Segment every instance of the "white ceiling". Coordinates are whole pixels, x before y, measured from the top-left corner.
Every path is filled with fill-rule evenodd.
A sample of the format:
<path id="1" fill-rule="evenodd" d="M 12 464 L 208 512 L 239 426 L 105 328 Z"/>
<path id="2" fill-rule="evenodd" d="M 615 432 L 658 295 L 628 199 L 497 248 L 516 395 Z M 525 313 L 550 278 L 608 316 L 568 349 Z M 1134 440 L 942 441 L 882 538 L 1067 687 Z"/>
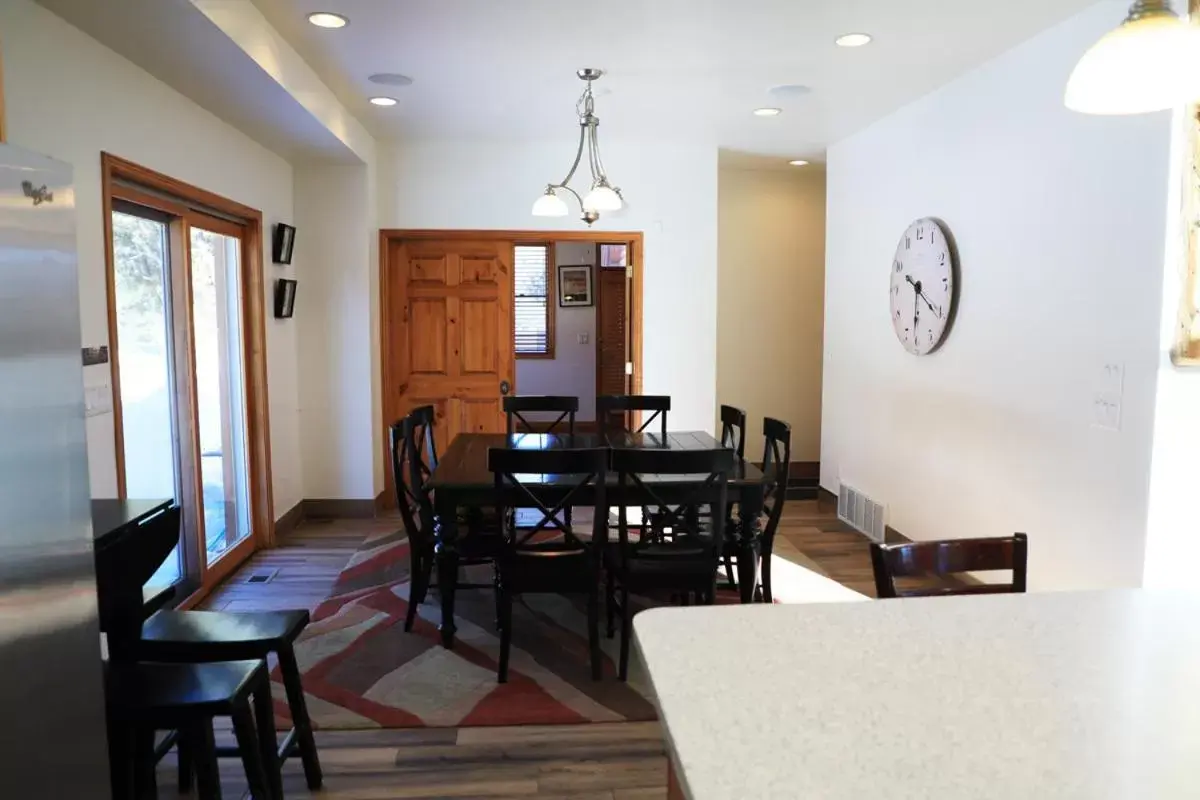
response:
<path id="1" fill-rule="evenodd" d="M 597 105 L 602 135 L 658 137 L 673 131 L 745 153 L 821 159 L 827 146 L 1088 5 L 1092 0 L 1007 0 L 995 3 L 951 0 L 613 0 L 588 4 L 558 0 L 253 0 L 267 18 L 378 138 L 569 137 L 574 121 L 574 101 L 581 87 L 573 72 L 583 66 L 605 68 Z M 321 30 L 305 22 L 306 14 L 322 9 L 349 16 L 351 24 L 340 30 Z M 413 77 L 414 86 L 392 90 L 367 83 L 368 74 L 396 71 Z M 834 46 L 835 36 L 861 30 L 876 37 L 871 45 L 853 50 Z M 805 84 L 813 91 L 800 99 L 772 99 L 767 90 L 780 84 Z M 393 93 L 401 104 L 391 109 L 368 106 L 367 96 Z M 784 114 L 767 120 L 750 115 L 760 105 L 781 105 Z"/>

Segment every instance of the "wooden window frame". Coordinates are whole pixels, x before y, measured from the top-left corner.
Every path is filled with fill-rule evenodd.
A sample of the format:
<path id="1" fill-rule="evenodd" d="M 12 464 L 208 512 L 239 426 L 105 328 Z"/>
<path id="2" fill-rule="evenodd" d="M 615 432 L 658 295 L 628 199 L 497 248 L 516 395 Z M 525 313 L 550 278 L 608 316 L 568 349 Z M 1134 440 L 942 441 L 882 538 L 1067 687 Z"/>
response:
<path id="1" fill-rule="evenodd" d="M 185 267 L 187 279 L 184 289 L 187 304 L 191 303 L 190 252 L 182 234 L 183 221 L 225 235 L 235 235 L 241 242 L 241 294 L 243 329 L 243 374 L 247 411 L 246 427 L 251 534 L 245 546 L 252 550 L 276 545 L 273 497 L 265 329 L 266 307 L 264 291 L 263 215 L 258 210 L 175 179 L 105 152 L 101 154 L 102 207 L 105 250 L 108 325 L 118 497 L 127 497 L 124 452 L 124 421 L 121 401 L 112 215 L 114 200 L 142 206 L 172 216 L 171 259 Z M 190 554 L 201 559 L 202 586 L 184 601 L 184 607 L 193 605 L 239 566 L 246 552 L 235 546 L 209 566 L 206 553 Z M 199 470 L 184 464 L 184 493 L 202 497 Z M 182 320 L 176 320 L 176 342 L 186 342 L 188 360 L 195 358 L 191 329 L 181 330 Z M 195 410 L 195 387 L 189 370 L 185 385 L 175 390 L 190 392 L 190 407 Z M 190 420 L 192 438 L 199 440 L 198 420 Z M 200 211 L 204 208 L 240 222 L 236 223 Z M 198 453 L 198 440 L 191 443 Z"/>
<path id="2" fill-rule="evenodd" d="M 514 254 L 513 265 L 514 273 L 516 268 L 515 251 L 517 247 L 533 247 L 540 246 L 546 248 L 546 285 L 547 289 L 546 302 L 546 320 L 547 342 L 545 353 L 522 353 L 515 350 L 515 329 L 514 332 L 514 360 L 554 360 L 556 356 L 556 307 L 557 303 L 556 264 L 556 249 L 553 241 L 535 242 L 523 241 L 519 242 L 513 241 Z M 513 288 L 513 310 L 515 327 L 516 299 L 516 283 L 514 274 Z"/>

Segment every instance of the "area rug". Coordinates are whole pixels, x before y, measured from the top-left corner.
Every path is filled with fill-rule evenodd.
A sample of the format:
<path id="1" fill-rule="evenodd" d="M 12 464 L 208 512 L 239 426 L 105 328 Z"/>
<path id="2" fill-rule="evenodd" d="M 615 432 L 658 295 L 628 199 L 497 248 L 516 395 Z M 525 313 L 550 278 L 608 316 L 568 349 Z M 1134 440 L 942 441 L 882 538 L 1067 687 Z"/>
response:
<path id="1" fill-rule="evenodd" d="M 440 606 L 434 590 L 420 607 L 413 632 L 403 631 L 410 586 L 408 543 L 402 532 L 375 534 L 364 543 L 341 572 L 330 595 L 313 613 L 313 620 L 295 646 L 310 715 L 316 729 L 343 729 L 553 724 L 650 720 L 656 717 L 645 680 L 634 666 L 628 683 L 615 679 L 620 638 L 603 638 L 605 678 L 600 682 L 591 680 L 584 598 L 548 594 L 517 597 L 513 609 L 513 639 L 508 683 L 496 683 L 499 644 L 492 591 L 464 589 L 456 594 L 456 641 L 453 651 L 440 646 Z M 280 726 L 291 727 L 281 683 L 274 693 Z M 466 577 L 475 582 L 490 581 L 490 567 L 478 567 Z M 642 607 L 652 602 L 639 598 Z"/>

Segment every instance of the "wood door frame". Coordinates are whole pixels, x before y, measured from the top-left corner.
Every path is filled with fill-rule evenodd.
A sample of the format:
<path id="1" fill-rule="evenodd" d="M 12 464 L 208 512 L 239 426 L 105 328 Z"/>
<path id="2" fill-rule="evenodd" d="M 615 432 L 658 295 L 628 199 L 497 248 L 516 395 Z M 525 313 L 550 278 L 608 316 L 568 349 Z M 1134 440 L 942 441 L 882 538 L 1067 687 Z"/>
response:
<path id="1" fill-rule="evenodd" d="M 513 244 L 553 244 L 559 242 L 619 243 L 627 242 L 630 248 L 629 261 L 633 269 L 631 293 L 628 311 L 630 315 L 630 358 L 634 362 L 629 391 L 633 394 L 642 394 L 643 359 L 643 266 L 644 236 L 643 232 L 623 231 L 474 230 L 442 229 L 404 229 L 382 228 L 379 235 L 380 343 L 381 411 L 380 430 L 385 431 L 398 418 L 399 410 L 395 408 L 388 387 L 396 384 L 396 376 L 392 375 L 392 358 L 389 335 L 392 321 L 388 301 L 389 293 L 390 253 L 394 243 L 410 240 L 475 240 L 507 242 Z M 390 473 L 391 457 L 389 451 L 388 437 L 383 435 L 385 475 Z M 385 500 L 390 506 L 395 502 L 391 492 L 384 490 Z M 517 389 L 514 365 L 513 386 Z M 557 303 L 557 295 L 551 301 Z M 390 486 L 390 478 L 385 482 Z"/>
<path id="2" fill-rule="evenodd" d="M 243 329 L 243 379 L 247 410 L 248 482 L 252 535 L 209 565 L 205 551 L 195 555 L 201 559 L 202 592 L 206 592 L 236 569 L 247 554 L 258 548 L 275 546 L 275 539 L 265 329 L 266 310 L 263 280 L 263 217 L 260 211 L 105 152 L 101 154 L 102 207 L 105 253 L 108 326 L 118 496 L 125 499 L 127 491 L 124 456 L 124 420 L 121 400 L 114 255 L 112 222 L 113 200 L 121 200 L 162 212 L 190 224 L 228 234 L 236 224 L 205 213 L 204 208 L 240 221 L 236 227 L 241 246 L 241 294 Z M 187 284 L 183 289 L 190 301 L 190 249 L 178 230 L 171 236 L 172 258 L 186 266 Z M 195 411 L 195 385 L 187 387 Z M 194 358 L 194 343 L 187 342 L 188 358 Z M 199 436 L 197 420 L 191 421 L 194 438 Z M 199 472 L 194 470 L 193 482 L 199 483 Z"/>

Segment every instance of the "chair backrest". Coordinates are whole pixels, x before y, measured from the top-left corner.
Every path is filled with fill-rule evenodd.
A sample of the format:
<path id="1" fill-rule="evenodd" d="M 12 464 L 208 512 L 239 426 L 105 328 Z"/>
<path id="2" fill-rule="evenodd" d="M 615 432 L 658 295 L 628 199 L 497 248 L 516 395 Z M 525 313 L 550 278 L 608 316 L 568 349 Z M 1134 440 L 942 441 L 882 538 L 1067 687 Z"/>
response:
<path id="1" fill-rule="evenodd" d="M 414 426 L 411 415 L 394 423 L 389 429 L 391 462 L 397 506 L 408 538 L 412 546 L 418 546 L 421 542 L 423 529 L 418 523 L 420 511 L 419 493 L 422 481 L 413 479 L 412 463 L 408 449 L 414 440 Z"/>
<path id="2" fill-rule="evenodd" d="M 683 558 L 716 562 L 721 556 L 728 510 L 728 478 L 734 467 L 733 450 L 663 450 L 613 449 L 611 469 L 618 474 L 618 492 L 638 495 L 643 505 L 655 508 L 655 525 L 664 530 L 671 529 L 672 536 L 662 541 L 643 530 L 637 540 L 631 539 L 625 504 L 618 507 L 618 528 L 621 551 L 626 557 Z M 706 521 L 708 532 L 697 536 L 691 519 L 694 509 L 707 504 L 711 509 L 711 519 Z"/>
<path id="3" fill-rule="evenodd" d="M 767 522 L 762 534 L 763 540 L 769 547 L 774 538 L 782 513 L 786 498 L 790 475 L 791 437 L 791 429 L 788 423 L 772 418 L 764 418 L 763 428 L 764 436 L 763 472 L 766 480 L 764 504 L 764 510 L 767 515 Z"/>
<path id="4" fill-rule="evenodd" d="M 402 451 L 407 461 L 406 469 L 402 469 L 409 490 L 408 495 L 414 513 L 411 521 L 414 527 L 405 527 L 414 547 L 423 544 L 426 533 L 434 531 L 434 508 L 432 494 L 425 488 L 438 462 L 434 433 L 434 408 L 428 405 L 415 408 L 401 422 Z"/>
<path id="5" fill-rule="evenodd" d="M 115 540 L 96 550 L 95 558 L 100 629 L 109 635 L 109 653 L 116 659 L 140 638 L 144 601 L 143 587 L 169 555 L 180 539 L 181 512 L 179 506 L 174 505 L 119 534 Z"/>
<path id="6" fill-rule="evenodd" d="M 556 433 L 559 425 L 566 422 L 568 434 L 575 435 L 575 418 L 579 408 L 579 398 L 567 396 L 504 396 L 502 405 L 506 415 L 506 431 L 509 438 L 515 434 L 515 421 L 522 423 L 528 432 Z M 530 422 L 522 413 L 549 412 L 560 414 L 557 418 L 542 430 L 538 425 L 546 425 L 543 421 Z"/>
<path id="7" fill-rule="evenodd" d="M 877 595 L 882 598 L 1007 593 L 1025 593 L 1028 547 L 1027 536 L 1021 532 L 1010 537 L 980 538 L 919 542 L 891 545 L 871 544 L 871 551 Z M 1012 583 L 996 584 L 992 583 L 917 589 L 901 591 L 895 585 L 896 578 L 951 575 L 957 573 L 993 570 L 1012 570 Z"/>
<path id="8" fill-rule="evenodd" d="M 660 435 L 665 439 L 667 435 L 667 414 L 671 407 L 671 398 L 667 396 L 643 395 L 601 395 L 596 398 L 596 409 L 602 435 L 608 433 L 612 414 L 639 411 L 650 411 L 654 412 L 644 419 L 641 425 L 635 432 L 639 433 L 647 430 L 657 417 L 660 422 Z"/>
<path id="9" fill-rule="evenodd" d="M 744 459 L 745 451 L 746 413 L 741 409 L 726 405 L 720 405 L 721 431 L 721 445 L 734 449 L 739 459 Z"/>
<path id="10" fill-rule="evenodd" d="M 505 537 L 508 551 L 529 555 L 561 555 L 565 553 L 597 552 L 604 541 L 607 529 L 606 485 L 610 450 L 606 448 L 535 450 L 492 448 L 488 454 L 488 466 L 494 476 L 497 509 L 501 520 L 508 518 L 507 510 L 516 508 L 535 509 L 542 519 L 534 526 L 506 526 Z M 579 505 L 578 495 L 587 486 L 595 487 L 590 537 L 581 537 L 566 510 Z"/>

